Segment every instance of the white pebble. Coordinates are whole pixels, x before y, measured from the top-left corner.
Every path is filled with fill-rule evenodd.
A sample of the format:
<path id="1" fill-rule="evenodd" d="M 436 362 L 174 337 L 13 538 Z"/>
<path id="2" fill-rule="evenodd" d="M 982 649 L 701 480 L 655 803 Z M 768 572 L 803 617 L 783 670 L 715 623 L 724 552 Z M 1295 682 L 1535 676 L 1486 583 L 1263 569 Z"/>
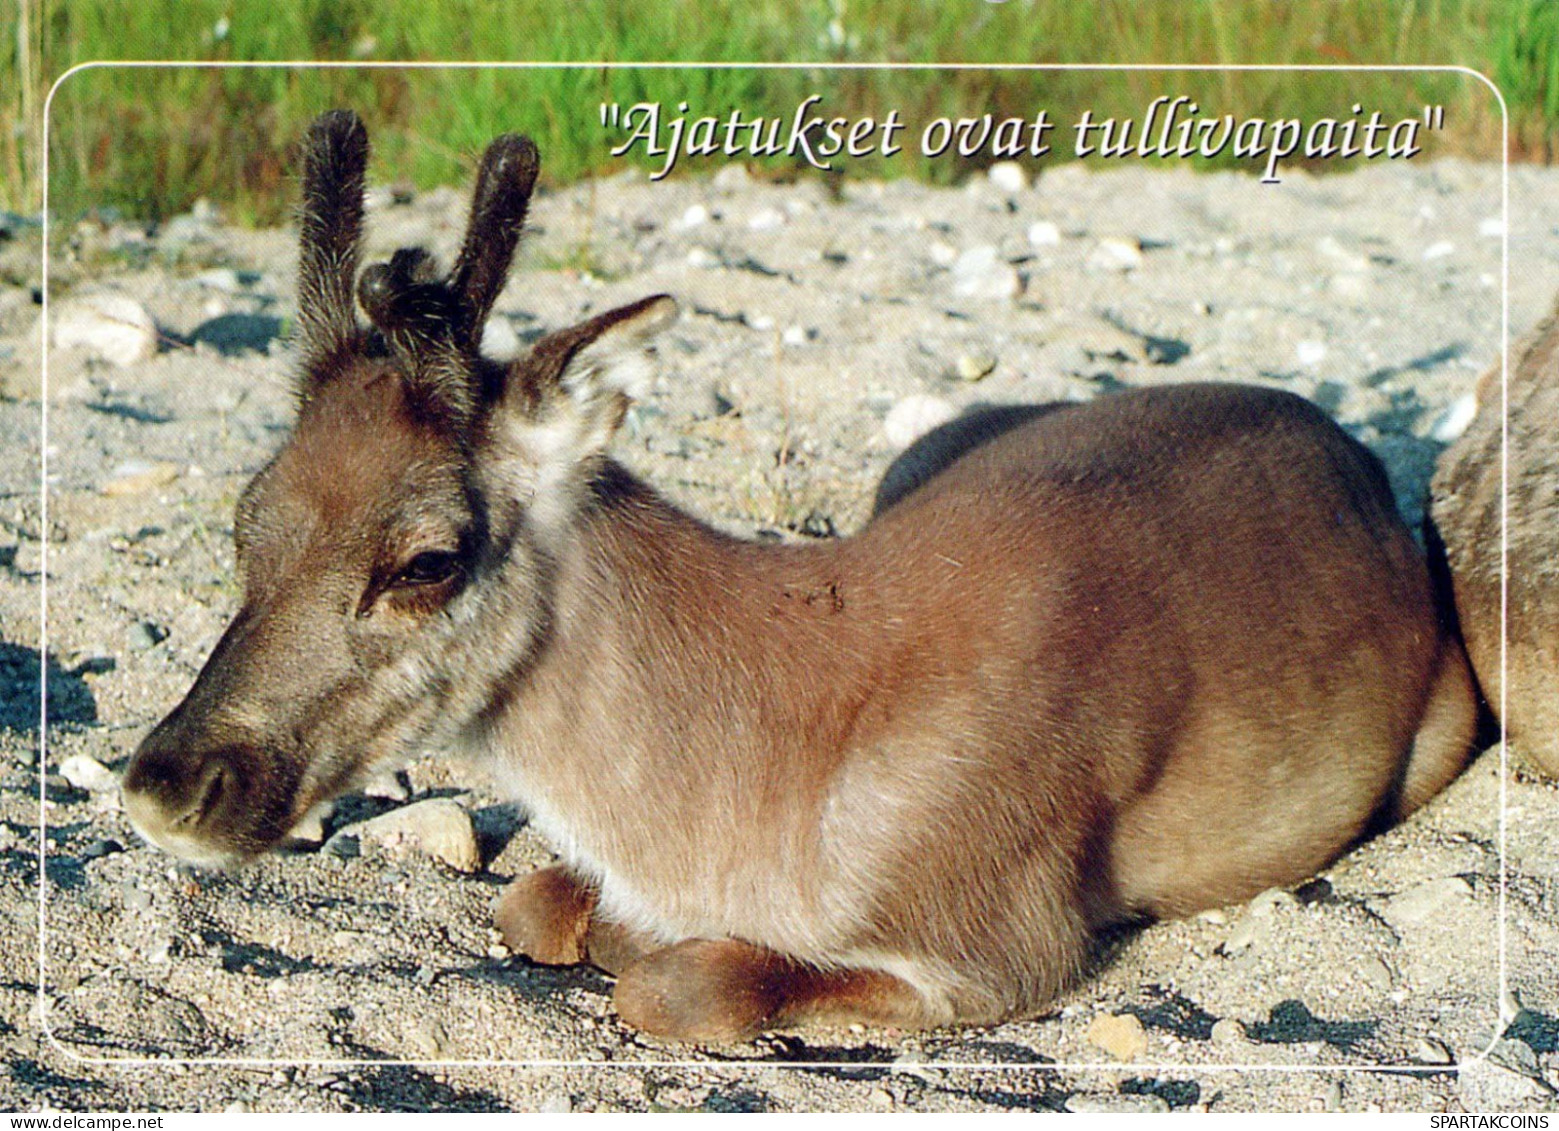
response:
<path id="1" fill-rule="evenodd" d="M 1023 191 L 1028 186 L 1028 178 L 1023 168 L 1014 161 L 1002 161 L 994 164 L 987 170 L 987 176 L 991 184 L 1003 192 L 1014 193 Z"/>
<path id="2" fill-rule="evenodd" d="M 1324 342 L 1309 340 L 1298 342 L 1296 348 L 1296 356 L 1300 365 L 1310 367 L 1318 365 L 1327 356 L 1327 348 Z"/>
<path id="3" fill-rule="evenodd" d="M 1487 237 L 1502 237 L 1506 231 L 1506 225 L 1504 219 L 1496 216 L 1483 219 L 1478 226 L 1479 235 Z"/>
<path id="4" fill-rule="evenodd" d="M 687 253 L 686 260 L 689 266 L 702 269 L 714 268 L 720 265 L 720 259 L 714 252 L 702 247 L 694 247 Z"/>
<path id="5" fill-rule="evenodd" d="M 790 346 L 797 346 L 804 345 L 816 336 L 816 332 L 809 328 L 801 326 L 790 326 L 783 331 L 781 337 L 783 344 Z"/>
<path id="6" fill-rule="evenodd" d="M 998 248 L 993 245 L 978 245 L 962 253 L 952 266 L 954 293 L 962 297 L 999 299 L 1015 297 L 1022 289 L 1021 279 L 1013 267 L 1001 259 Z"/>
<path id="7" fill-rule="evenodd" d="M 107 792 L 118 788 L 119 783 L 117 775 L 93 758 L 83 754 L 74 754 L 64 759 L 59 771 L 66 781 L 74 787 L 91 793 Z"/>
<path id="8" fill-rule="evenodd" d="M 900 450 L 907 448 L 922 436 L 957 416 L 956 407 L 942 398 L 927 394 L 912 394 L 899 401 L 888 413 L 884 422 L 884 433 L 891 446 Z"/>
<path id="9" fill-rule="evenodd" d="M 772 231 L 782 227 L 788 223 L 789 218 L 785 212 L 774 208 L 765 208 L 752 216 L 749 220 L 747 226 L 751 231 Z"/>
<path id="10" fill-rule="evenodd" d="M 143 306 L 126 295 L 112 292 L 99 292 L 74 297 L 63 302 L 52 311 L 53 344 L 60 349 L 78 348 L 120 367 L 132 366 L 155 355 L 158 341 L 155 322 Z"/>
<path id="11" fill-rule="evenodd" d="M 1455 245 L 1450 241 L 1437 241 L 1425 249 L 1422 254 L 1422 258 L 1426 261 L 1430 261 L 1451 255 L 1455 249 Z"/>
<path id="12" fill-rule="evenodd" d="M 1055 223 L 1045 220 L 1033 222 L 1027 229 L 1027 238 L 1030 245 L 1036 248 L 1060 245 L 1062 236 L 1059 228 Z"/>
<path id="13" fill-rule="evenodd" d="M 745 166 L 739 163 L 733 163 L 724 166 L 713 176 L 712 183 L 715 188 L 726 190 L 731 190 L 745 187 L 753 182 L 751 175 Z"/>
<path id="14" fill-rule="evenodd" d="M 390 811 L 379 816 L 338 830 L 332 838 L 355 837 L 362 843 L 376 843 L 389 847 L 410 843 L 430 855 L 463 872 L 476 872 L 481 866 L 481 858 L 470 816 L 463 807 L 448 798 L 432 798 Z"/>
<path id="15" fill-rule="evenodd" d="M 694 204 L 685 209 L 678 221 L 678 227 L 685 229 L 695 228 L 708 222 L 711 218 L 710 210 L 704 204 Z"/>
<path id="16" fill-rule="evenodd" d="M 1087 258 L 1087 266 L 1096 270 L 1127 272 L 1135 269 L 1141 265 L 1143 257 L 1140 245 L 1135 239 L 1119 237 L 1107 237 L 1100 240 Z"/>
<path id="17" fill-rule="evenodd" d="M 938 240 L 931 243 L 928 248 L 928 254 L 934 264 L 943 267 L 951 267 L 958 259 L 958 250 L 946 242 Z"/>
<path id="18" fill-rule="evenodd" d="M 1430 438 L 1437 442 L 1447 444 L 1452 443 L 1461 436 L 1476 417 L 1478 408 L 1476 395 L 1471 392 L 1458 398 L 1442 412 L 1430 429 Z"/>
<path id="19" fill-rule="evenodd" d="M 1384 916 L 1394 926 L 1420 924 L 1433 921 L 1452 904 L 1472 895 L 1471 886 L 1461 876 L 1449 876 L 1420 883 L 1392 897 L 1385 903 Z"/>

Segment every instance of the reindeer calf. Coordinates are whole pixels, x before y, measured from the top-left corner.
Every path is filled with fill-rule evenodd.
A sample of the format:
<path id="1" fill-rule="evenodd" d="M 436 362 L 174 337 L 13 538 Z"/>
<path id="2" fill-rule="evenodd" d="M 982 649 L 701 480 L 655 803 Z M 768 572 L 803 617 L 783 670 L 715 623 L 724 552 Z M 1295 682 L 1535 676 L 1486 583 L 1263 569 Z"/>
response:
<path id="1" fill-rule="evenodd" d="M 467 748 L 488 759 L 562 857 L 506 891 L 497 914 L 510 944 L 540 963 L 592 962 L 617 974 L 616 1005 L 628 1023 L 675 1038 L 736 1040 L 768 1027 L 850 1019 L 897 1026 L 992 1022 L 1036 1012 L 1081 969 L 1092 930 L 1131 917 L 1180 915 L 1304 878 L 1381 820 L 1403 815 L 1442 787 L 1464 763 L 1475 715 L 1462 647 L 1440 627 L 1423 557 L 1399 519 L 1381 465 L 1312 406 L 1286 393 L 1213 384 L 1131 392 L 1052 410 L 973 439 L 944 432 L 952 456 L 915 475 L 856 538 L 797 546 L 756 545 L 724 536 L 672 506 L 605 455 L 648 341 L 674 318 L 673 301 L 657 295 L 550 335 L 507 367 L 479 355 L 480 330 L 509 269 L 539 161 L 527 139 L 499 138 L 482 161 L 465 245 L 447 278 L 418 250 L 356 275 L 367 137 L 350 113 L 320 118 L 307 139 L 300 289 L 301 409 L 293 436 L 242 495 L 234 524 L 244 603 L 184 702 L 145 739 L 124 776 L 126 809 L 145 837 L 192 862 L 227 866 L 273 847 L 314 804 L 430 744 Z"/>

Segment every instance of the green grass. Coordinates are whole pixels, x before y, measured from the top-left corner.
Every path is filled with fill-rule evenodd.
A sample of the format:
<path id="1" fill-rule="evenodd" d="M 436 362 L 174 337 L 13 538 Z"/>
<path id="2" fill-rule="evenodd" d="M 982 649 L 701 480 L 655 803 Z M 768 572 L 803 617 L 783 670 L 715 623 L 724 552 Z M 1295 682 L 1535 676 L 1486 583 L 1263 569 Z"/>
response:
<path id="1" fill-rule="evenodd" d="M 1460 64 L 1494 75 L 1511 100 L 1517 156 L 1550 157 L 1559 125 L 1559 0 L 1290 0 L 1282 5 L 1219 0 L 1082 5 L 1041 0 L 663 0 L 577 0 L 569 5 L 462 0 L 393 8 L 366 0 L 9 0 L 0 55 L 0 207 L 32 212 L 41 200 L 37 126 L 48 85 L 76 63 L 98 60 L 595 60 L 1036 63 Z M 51 107 L 51 205 L 61 218 L 108 206 L 144 221 L 165 218 L 205 196 L 238 220 L 275 223 L 291 209 L 294 145 L 309 120 L 327 106 L 352 105 L 367 118 L 375 144 L 374 177 L 422 186 L 463 181 L 484 142 L 506 129 L 529 132 L 543 148 L 545 178 L 555 184 L 617 167 L 595 109 L 600 102 L 687 101 L 695 114 L 785 115 L 809 93 L 821 93 L 829 113 L 854 118 L 900 110 L 909 140 L 932 117 L 983 114 L 1029 118 L 1042 106 L 1065 123 L 1087 106 L 1099 117 L 1136 117 L 1157 94 L 1190 94 L 1211 113 L 1269 117 L 1346 116 L 1355 101 L 1395 119 L 1441 103 L 1447 120 L 1431 151 L 1498 157 L 1498 105 L 1481 83 L 1455 74 L 1214 72 L 1197 74 L 986 70 L 680 69 L 409 70 L 351 69 L 98 68 L 75 73 L 60 86 Z M 980 162 L 919 158 L 911 144 L 898 158 L 851 162 L 851 174 L 955 180 Z M 796 160 L 768 161 L 775 176 L 793 173 Z M 1056 159 L 1069 155 L 1069 138 L 1057 133 Z"/>

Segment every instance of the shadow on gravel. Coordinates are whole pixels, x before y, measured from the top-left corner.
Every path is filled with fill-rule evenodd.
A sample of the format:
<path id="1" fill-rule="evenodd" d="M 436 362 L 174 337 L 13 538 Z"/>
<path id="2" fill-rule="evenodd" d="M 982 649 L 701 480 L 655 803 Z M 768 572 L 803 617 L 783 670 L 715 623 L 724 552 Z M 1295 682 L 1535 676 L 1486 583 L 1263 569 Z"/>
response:
<path id="1" fill-rule="evenodd" d="M 1291 999 L 1273 1006 L 1268 1022 L 1258 1022 L 1248 1026 L 1248 1034 L 1252 1040 L 1273 1043 L 1296 1043 L 1321 1042 L 1350 1051 L 1355 1045 L 1371 1036 L 1376 1028 L 1376 1022 L 1328 1021 L 1314 1016 L 1302 1002 Z"/>
<path id="2" fill-rule="evenodd" d="M 7 642 L 0 642 L 0 728 L 22 733 L 34 733 L 38 730 L 41 664 L 39 650 Z M 63 723 L 85 725 L 95 724 L 98 719 L 95 699 L 83 675 L 111 669 L 113 661 L 100 658 L 91 659 L 72 669 L 64 669 L 50 656 L 47 662 L 48 701 L 47 722 L 51 725 Z"/>
<path id="3" fill-rule="evenodd" d="M 1186 997 L 1158 986 L 1147 986 L 1146 991 L 1157 996 L 1156 1002 L 1146 1006 L 1128 1006 L 1123 1011 L 1135 1015 L 1145 1027 L 1167 1031 L 1182 1040 L 1210 1040 L 1217 1018 Z"/>
<path id="4" fill-rule="evenodd" d="M 12 1080 L 24 1086 L 39 1090 L 56 1090 L 63 1094 L 53 1097 L 57 1102 L 80 1102 L 81 1096 L 101 1091 L 102 1083 L 84 1077 L 63 1075 L 31 1059 L 20 1058 L 9 1062 L 9 1070 Z"/>
<path id="5" fill-rule="evenodd" d="M 206 344 L 225 356 L 233 356 L 247 352 L 267 352 L 272 342 L 280 336 L 282 331 L 282 319 L 267 315 L 239 313 L 230 313 L 217 316 L 196 327 L 190 337 L 191 344 Z"/>
<path id="6" fill-rule="evenodd" d="M 1505 1031 L 1504 1037 L 1521 1041 L 1538 1054 L 1547 1054 L 1559 1051 L 1559 1019 L 1529 1010 L 1523 1009 Z"/>
<path id="7" fill-rule="evenodd" d="M 445 1083 L 429 1074 L 410 1067 L 390 1066 L 380 1069 L 357 1069 L 334 1089 L 368 1110 L 394 1112 L 498 1112 L 511 1110 L 511 1106 L 495 1094 L 480 1090 L 463 1090 Z"/>

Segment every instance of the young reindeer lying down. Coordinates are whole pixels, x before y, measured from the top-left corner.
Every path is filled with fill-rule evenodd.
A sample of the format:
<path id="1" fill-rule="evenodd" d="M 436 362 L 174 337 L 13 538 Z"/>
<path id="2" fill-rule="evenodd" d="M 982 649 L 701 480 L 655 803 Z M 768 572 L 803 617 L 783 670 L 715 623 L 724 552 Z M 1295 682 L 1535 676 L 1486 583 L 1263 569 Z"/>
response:
<path id="1" fill-rule="evenodd" d="M 615 1004 L 628 1024 L 675 1038 L 719 1040 L 825 1019 L 909 1027 L 998 1021 L 1036 1012 L 1080 971 L 1092 930 L 1130 917 L 1183 915 L 1311 875 L 1375 822 L 1411 812 L 1462 767 L 1474 725 L 1474 698 L 1462 649 L 1438 621 L 1424 559 L 1398 517 L 1379 462 L 1302 399 L 1252 387 L 1201 385 L 1130 392 L 1045 412 L 978 445 L 952 431 L 931 442 L 969 450 L 895 499 L 857 537 L 791 547 L 736 541 L 679 511 L 605 455 L 648 343 L 676 314 L 669 297 L 651 297 L 547 336 L 510 366 L 480 356 L 480 330 L 509 268 L 539 164 L 528 139 L 500 137 L 481 163 L 464 249 L 445 278 L 419 250 L 357 273 L 367 136 L 353 114 L 322 116 L 307 137 L 300 285 L 301 407 L 293 436 L 241 496 L 235 526 L 244 604 L 183 703 L 147 737 L 124 774 L 126 810 L 145 837 L 186 860 L 223 867 L 265 852 L 311 808 L 385 764 L 438 744 L 479 751 L 557 849 L 560 863 L 514 881 L 497 910 L 506 940 L 538 963 L 590 962 L 617 974 Z"/>

